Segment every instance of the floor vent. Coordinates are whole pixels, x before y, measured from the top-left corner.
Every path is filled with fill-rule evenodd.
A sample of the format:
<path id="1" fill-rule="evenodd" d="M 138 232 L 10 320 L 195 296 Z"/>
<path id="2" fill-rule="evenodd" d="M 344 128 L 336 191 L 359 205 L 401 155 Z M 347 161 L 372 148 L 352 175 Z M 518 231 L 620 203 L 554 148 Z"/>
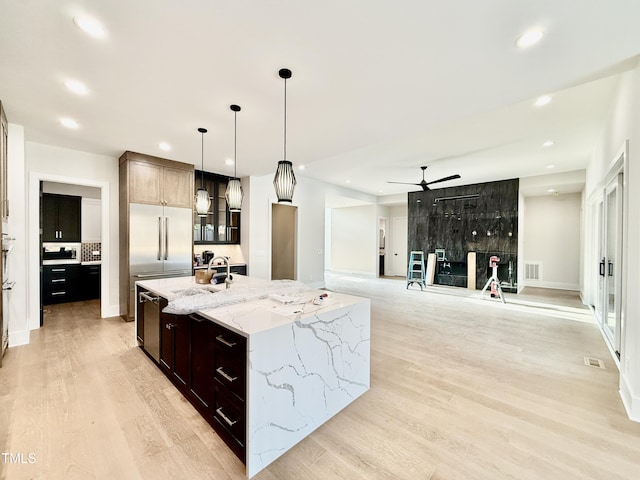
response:
<path id="1" fill-rule="evenodd" d="M 586 366 L 589 366 L 602 369 L 605 369 L 604 363 L 602 360 L 594 358 L 588 357 L 584 357 L 584 362 Z"/>
<path id="2" fill-rule="evenodd" d="M 542 280 L 542 262 L 526 262 L 525 265 L 525 280 L 535 280 L 539 281 Z"/>

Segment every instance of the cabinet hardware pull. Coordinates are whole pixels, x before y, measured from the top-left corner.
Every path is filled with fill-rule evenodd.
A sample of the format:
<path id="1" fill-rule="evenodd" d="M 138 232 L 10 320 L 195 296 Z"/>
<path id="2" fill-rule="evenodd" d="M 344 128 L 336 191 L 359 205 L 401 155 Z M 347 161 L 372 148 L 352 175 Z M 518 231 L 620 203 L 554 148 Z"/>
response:
<path id="1" fill-rule="evenodd" d="M 236 380 L 237 380 L 238 377 L 233 377 L 228 374 L 225 371 L 224 373 L 223 367 L 218 367 L 216 370 L 220 375 L 224 377 L 227 381 L 232 382 Z"/>
<path id="2" fill-rule="evenodd" d="M 190 318 L 195 321 L 200 322 L 201 322 L 205 319 L 204 318 L 197 315 L 191 314 L 189 314 L 189 318 Z"/>
<path id="3" fill-rule="evenodd" d="M 52 296 L 59 295 L 64 295 L 67 293 L 64 291 L 61 291 L 57 292 L 52 292 L 51 294 Z"/>
<path id="4" fill-rule="evenodd" d="M 139 303 L 144 303 L 145 301 L 149 301 L 157 304 L 159 300 L 159 296 L 153 297 L 146 292 L 139 292 Z"/>
<path id="5" fill-rule="evenodd" d="M 165 217 L 165 243 L 164 260 L 168 260 L 169 240 L 169 226 L 168 217 Z"/>
<path id="6" fill-rule="evenodd" d="M 55 268 L 50 270 L 52 271 L 50 272 L 64 272 L 67 270 L 63 268 Z"/>
<path id="7" fill-rule="evenodd" d="M 52 278 L 51 283 L 57 283 L 64 282 L 67 280 L 65 279 L 53 279 Z"/>
<path id="8" fill-rule="evenodd" d="M 166 329 L 171 330 L 171 329 L 173 325 L 171 323 L 167 323 L 165 327 Z"/>
<path id="9" fill-rule="evenodd" d="M 236 422 L 237 424 L 237 420 L 233 421 L 228 418 L 223 412 L 222 414 L 222 407 L 218 407 L 220 408 L 216 409 L 216 413 L 230 426 L 233 426 Z"/>
<path id="10" fill-rule="evenodd" d="M 157 260 L 160 261 L 161 259 L 162 239 L 162 221 L 161 217 L 158 217 L 158 243 Z"/>
<path id="11" fill-rule="evenodd" d="M 225 338 L 221 335 L 216 336 L 216 340 L 228 347 L 232 347 L 236 345 L 236 343 L 234 342 L 230 342 L 224 339 Z"/>

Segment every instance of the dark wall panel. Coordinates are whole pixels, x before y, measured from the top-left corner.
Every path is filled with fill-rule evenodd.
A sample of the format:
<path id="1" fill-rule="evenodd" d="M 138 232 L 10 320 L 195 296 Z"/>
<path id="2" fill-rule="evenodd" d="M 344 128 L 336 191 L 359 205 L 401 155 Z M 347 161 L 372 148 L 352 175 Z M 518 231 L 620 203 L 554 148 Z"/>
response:
<path id="1" fill-rule="evenodd" d="M 409 192 L 408 197 L 408 251 L 421 250 L 425 252 L 425 257 L 437 249 L 444 249 L 447 261 L 451 263 L 454 271 L 466 266 L 467 253 L 473 251 L 477 253 L 477 267 L 476 285 L 479 290 L 483 287 L 491 273 L 488 266 L 489 257 L 497 254 L 500 258 L 499 277 L 502 282 L 509 281 L 509 272 L 515 286 L 518 239 L 518 197 L 519 179 L 508 180 L 445 188 L 421 192 Z M 453 281 L 448 284 L 460 284 Z"/>

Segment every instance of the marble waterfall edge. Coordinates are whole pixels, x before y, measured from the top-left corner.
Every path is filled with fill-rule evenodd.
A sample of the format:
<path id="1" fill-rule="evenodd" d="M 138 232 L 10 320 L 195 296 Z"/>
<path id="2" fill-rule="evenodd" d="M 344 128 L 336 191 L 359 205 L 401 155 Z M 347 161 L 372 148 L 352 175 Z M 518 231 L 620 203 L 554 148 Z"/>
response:
<path id="1" fill-rule="evenodd" d="M 260 332 L 249 337 L 249 377 L 246 469 L 249 479 L 369 389 L 370 383 L 370 300 L 361 302 L 313 315 L 276 328 Z"/>

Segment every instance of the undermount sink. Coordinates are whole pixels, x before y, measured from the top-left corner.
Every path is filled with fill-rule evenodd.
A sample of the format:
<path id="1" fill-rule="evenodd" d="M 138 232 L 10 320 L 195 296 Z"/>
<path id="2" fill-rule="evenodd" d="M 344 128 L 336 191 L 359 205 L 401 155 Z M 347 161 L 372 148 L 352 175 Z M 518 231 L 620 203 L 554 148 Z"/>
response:
<path id="1" fill-rule="evenodd" d="M 191 296 L 201 294 L 206 292 L 209 293 L 215 293 L 221 290 L 212 286 L 203 286 L 201 287 L 191 287 L 186 289 L 176 290 L 170 292 L 181 297 L 187 296 Z"/>

